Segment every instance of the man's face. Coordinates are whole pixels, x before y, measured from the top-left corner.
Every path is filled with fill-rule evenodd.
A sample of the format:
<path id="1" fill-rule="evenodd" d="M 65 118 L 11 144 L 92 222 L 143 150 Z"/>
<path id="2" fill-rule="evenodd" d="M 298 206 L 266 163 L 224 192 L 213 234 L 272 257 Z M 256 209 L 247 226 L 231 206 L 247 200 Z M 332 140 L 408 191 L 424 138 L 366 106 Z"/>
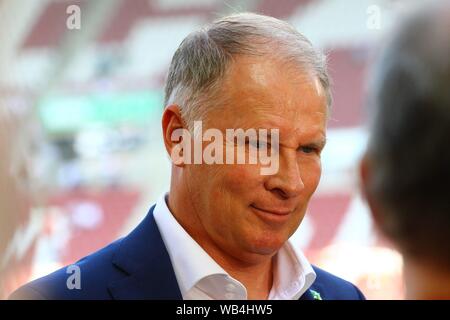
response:
<path id="1" fill-rule="evenodd" d="M 235 60 L 225 78 L 222 91 L 226 96 L 226 105 L 211 111 L 203 125 L 204 129 L 209 128 L 216 128 L 222 131 L 225 138 L 225 129 L 272 129 L 279 129 L 279 171 L 272 175 L 261 175 L 261 164 L 216 164 L 210 165 L 204 164 L 186 165 L 186 179 L 196 217 L 203 234 L 201 241 L 211 241 L 222 250 L 240 260 L 248 261 L 266 255 L 273 255 L 297 229 L 304 216 L 309 200 L 319 183 L 321 172 L 320 152 L 324 145 L 326 134 L 326 98 L 323 90 L 316 78 L 294 66 L 282 63 L 263 57 L 240 57 Z"/>

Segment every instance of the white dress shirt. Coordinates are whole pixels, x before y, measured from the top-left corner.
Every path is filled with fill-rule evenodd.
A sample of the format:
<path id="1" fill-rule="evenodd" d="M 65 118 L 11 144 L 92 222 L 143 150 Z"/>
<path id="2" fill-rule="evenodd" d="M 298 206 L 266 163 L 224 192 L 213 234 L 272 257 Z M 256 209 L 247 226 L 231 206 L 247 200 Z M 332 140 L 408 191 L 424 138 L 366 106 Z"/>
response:
<path id="1" fill-rule="evenodd" d="M 208 254 L 184 229 L 173 216 L 168 207 L 165 199 L 167 195 L 162 195 L 157 202 L 153 212 L 158 227 L 171 260 L 179 287 L 184 300 L 196 300 L 200 299 L 209 300 L 247 300 L 247 293 L 245 286 L 237 280 L 233 278 L 214 260 Z M 269 300 L 283 300 L 298 299 L 314 282 L 316 275 L 311 265 L 300 250 L 287 241 L 275 256 L 276 260 L 274 266 L 273 285 L 269 295 Z"/>

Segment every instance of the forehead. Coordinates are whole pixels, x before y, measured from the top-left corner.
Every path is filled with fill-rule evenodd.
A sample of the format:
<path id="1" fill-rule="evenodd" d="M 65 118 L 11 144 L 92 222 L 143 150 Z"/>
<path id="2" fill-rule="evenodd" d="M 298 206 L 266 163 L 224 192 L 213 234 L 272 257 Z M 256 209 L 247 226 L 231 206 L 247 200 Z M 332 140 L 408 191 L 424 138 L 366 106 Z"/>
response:
<path id="1" fill-rule="evenodd" d="M 258 126 L 279 128 L 281 134 L 285 133 L 321 131 L 325 135 L 327 113 L 326 98 L 323 88 L 317 78 L 293 63 L 288 63 L 265 57 L 247 57 L 243 56 L 236 59 L 229 69 L 223 83 L 222 91 L 225 98 L 225 104 L 219 119 L 214 120 L 235 127 L 253 127 Z"/>

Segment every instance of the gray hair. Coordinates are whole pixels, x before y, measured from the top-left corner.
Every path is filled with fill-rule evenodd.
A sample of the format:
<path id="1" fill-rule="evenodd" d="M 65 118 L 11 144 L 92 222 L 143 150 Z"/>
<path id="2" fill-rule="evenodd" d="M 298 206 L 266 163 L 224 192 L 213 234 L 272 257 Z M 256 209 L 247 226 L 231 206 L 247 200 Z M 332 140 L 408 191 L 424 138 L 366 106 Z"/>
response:
<path id="1" fill-rule="evenodd" d="M 247 55 L 258 56 L 271 54 L 275 45 L 279 50 L 280 58 L 289 62 L 293 62 L 311 71 L 318 78 L 326 93 L 327 103 L 330 108 L 332 102 L 329 77 L 327 72 L 325 55 L 314 49 L 310 41 L 287 22 L 271 17 L 250 13 L 240 13 L 224 17 L 197 31 L 192 32 L 182 42 L 173 56 L 169 71 L 165 89 L 165 106 L 172 104 L 180 104 L 182 117 L 189 127 L 193 120 L 203 119 L 207 111 L 207 106 L 210 101 L 217 101 L 220 84 L 230 62 L 235 55 Z"/>

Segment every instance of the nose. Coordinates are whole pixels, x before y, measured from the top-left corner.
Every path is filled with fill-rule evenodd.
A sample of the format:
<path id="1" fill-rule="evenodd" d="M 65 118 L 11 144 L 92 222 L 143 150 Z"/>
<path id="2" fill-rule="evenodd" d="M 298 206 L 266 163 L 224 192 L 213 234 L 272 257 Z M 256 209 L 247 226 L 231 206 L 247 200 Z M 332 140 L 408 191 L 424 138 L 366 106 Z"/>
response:
<path id="1" fill-rule="evenodd" d="M 273 175 L 269 176 L 265 182 L 265 188 L 270 191 L 275 193 L 284 199 L 298 196 L 304 188 L 304 184 L 301 175 L 300 169 L 295 152 L 291 153 L 283 155 L 283 157 L 280 153 L 279 162 L 279 168 L 278 172 Z"/>

